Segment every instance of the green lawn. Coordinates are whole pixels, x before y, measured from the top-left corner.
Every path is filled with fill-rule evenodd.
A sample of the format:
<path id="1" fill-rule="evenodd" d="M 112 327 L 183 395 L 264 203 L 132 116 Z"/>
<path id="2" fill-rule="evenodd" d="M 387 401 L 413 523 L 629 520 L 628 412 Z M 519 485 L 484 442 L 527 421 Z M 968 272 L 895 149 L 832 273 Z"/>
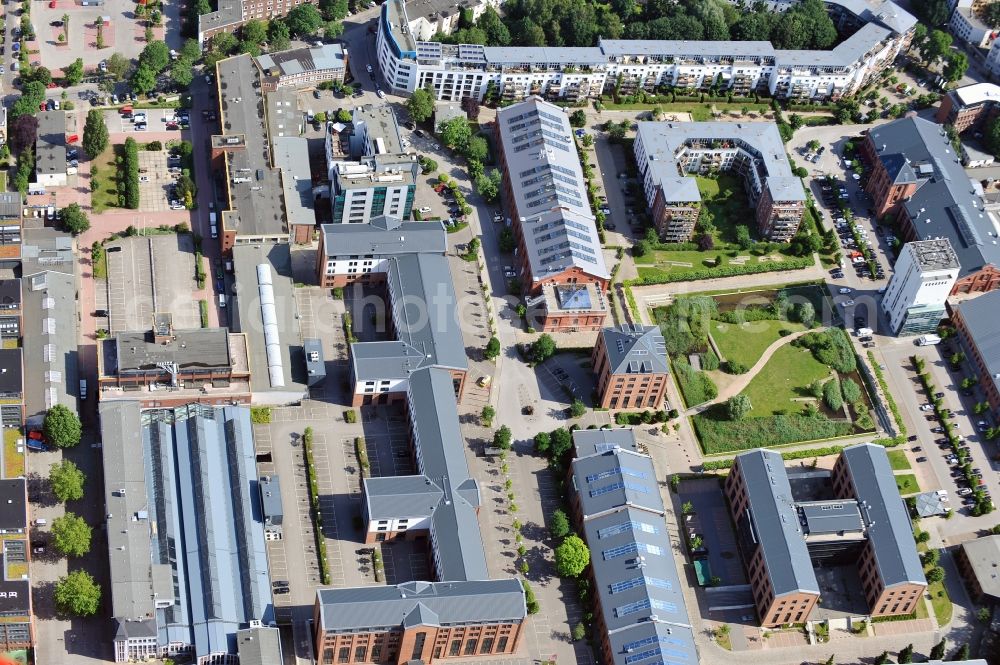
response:
<path id="1" fill-rule="evenodd" d="M 118 195 L 116 182 L 117 168 L 115 161 L 116 154 L 124 149 L 122 145 L 111 145 L 102 153 L 93 159 L 91 165 L 91 192 L 93 213 L 100 213 L 109 208 L 118 207 Z"/>
<path id="2" fill-rule="evenodd" d="M 764 320 L 744 323 L 740 325 L 711 321 L 711 334 L 726 360 L 738 361 L 748 367 L 752 367 L 759 360 L 766 348 L 780 338 L 779 330 L 784 329 L 795 331 L 804 330 L 802 324 L 775 320 Z"/>
<path id="3" fill-rule="evenodd" d="M 729 104 L 721 102 L 672 102 L 657 104 L 653 103 L 631 104 L 624 104 L 604 103 L 604 108 L 610 110 L 650 110 L 655 106 L 659 107 L 666 116 L 672 113 L 691 113 L 693 121 L 708 121 L 713 120 L 712 107 L 724 114 L 728 110 L 740 111 L 745 107 L 751 112 L 759 114 L 768 113 L 771 109 L 767 104 L 753 103 L 735 103 Z M 719 119 L 733 119 L 729 117 Z"/>
<path id="4" fill-rule="evenodd" d="M 907 495 L 917 493 L 921 490 L 914 474 L 896 474 L 895 478 L 897 486 L 901 495 Z"/>
<path id="5" fill-rule="evenodd" d="M 899 450 L 893 450 L 887 452 L 890 463 L 892 469 L 900 471 L 910 470 L 912 468 L 906 456 L 905 451 Z"/>
<path id="6" fill-rule="evenodd" d="M 786 345 L 779 348 L 770 360 L 752 380 L 744 392 L 749 396 L 753 407 L 750 417 L 770 415 L 780 412 L 791 413 L 801 413 L 803 402 L 793 400 L 807 396 L 806 389 L 813 381 L 827 378 L 831 372 L 830 368 L 816 360 L 808 349 Z"/>
<path id="7" fill-rule="evenodd" d="M 717 231 L 715 235 L 717 246 L 719 242 L 730 243 L 735 242 L 735 233 L 738 225 L 747 225 L 750 229 L 752 237 L 756 237 L 755 227 L 743 184 L 739 177 L 732 173 L 724 172 L 711 177 L 697 175 L 693 176 L 697 182 L 704 206 L 712 215 Z"/>
<path id="8" fill-rule="evenodd" d="M 7 192 L 7 171 L 0 171 L 0 192 Z"/>

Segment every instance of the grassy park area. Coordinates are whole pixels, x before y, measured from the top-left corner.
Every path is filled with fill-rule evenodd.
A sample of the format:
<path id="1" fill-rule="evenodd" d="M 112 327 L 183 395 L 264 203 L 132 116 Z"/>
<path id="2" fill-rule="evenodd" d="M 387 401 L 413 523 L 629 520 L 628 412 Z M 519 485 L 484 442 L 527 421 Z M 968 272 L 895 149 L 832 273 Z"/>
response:
<path id="1" fill-rule="evenodd" d="M 893 450 L 888 452 L 888 456 L 891 467 L 894 471 L 904 471 L 912 469 L 904 450 Z"/>
<path id="2" fill-rule="evenodd" d="M 778 349 L 767 363 L 751 381 L 744 392 L 749 396 L 753 407 L 752 416 L 761 416 L 797 412 L 802 409 L 804 400 L 814 401 L 807 391 L 809 385 L 818 380 L 823 381 L 831 375 L 831 369 L 817 360 L 809 350 L 789 345 L 784 345 Z"/>
<path id="3" fill-rule="evenodd" d="M 914 494 L 920 492 L 920 487 L 914 474 L 896 474 L 895 478 L 897 486 L 901 495 L 905 495 Z"/>
<path id="4" fill-rule="evenodd" d="M 751 368 L 760 358 L 768 347 L 780 338 L 779 330 L 799 331 L 805 329 L 803 325 L 797 322 L 773 320 L 764 320 L 737 324 L 715 321 L 711 322 L 711 336 L 725 359 L 738 362 Z"/>
<path id="5" fill-rule="evenodd" d="M 109 208 L 119 207 L 119 196 L 117 188 L 117 174 L 116 155 L 124 149 L 119 145 L 109 145 L 105 151 L 93 159 L 91 165 L 91 197 L 93 213 L 98 214 Z"/>

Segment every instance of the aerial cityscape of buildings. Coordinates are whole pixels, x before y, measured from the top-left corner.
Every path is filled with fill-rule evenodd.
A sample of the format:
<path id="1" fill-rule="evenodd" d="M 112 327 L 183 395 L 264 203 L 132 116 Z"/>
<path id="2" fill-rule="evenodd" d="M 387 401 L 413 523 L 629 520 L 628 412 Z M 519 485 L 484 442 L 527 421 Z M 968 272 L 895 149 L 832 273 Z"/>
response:
<path id="1" fill-rule="evenodd" d="M 199 665 L 500 663 L 671 665 L 758 660 L 763 663 L 886 661 L 985 665 L 1000 639 L 995 443 L 1000 435 L 1000 182 L 992 140 L 1000 113 L 1000 48 L 988 0 L 952 0 L 942 21 L 958 43 L 929 59 L 921 20 L 891 0 L 822 0 L 833 29 L 826 49 L 777 48 L 788 42 L 625 39 L 624 21 L 591 40 L 516 38 L 513 11 L 497 0 L 218 1 L 165 16 L 159 4 L 123 18 L 102 0 L 85 0 L 64 18 L 55 1 L 6 19 L 12 72 L 1 68 L 0 142 L 9 166 L 0 197 L 0 648 L 21 663 L 184 661 Z M 787 14 L 801 0 L 768 0 L 753 7 L 710 5 L 721 14 Z M 945 74 L 958 52 L 974 63 L 956 79 Z M 484 16 L 510 34 L 502 41 L 475 24 Z M 554 17 L 537 31 L 548 36 L 561 27 Z"/>

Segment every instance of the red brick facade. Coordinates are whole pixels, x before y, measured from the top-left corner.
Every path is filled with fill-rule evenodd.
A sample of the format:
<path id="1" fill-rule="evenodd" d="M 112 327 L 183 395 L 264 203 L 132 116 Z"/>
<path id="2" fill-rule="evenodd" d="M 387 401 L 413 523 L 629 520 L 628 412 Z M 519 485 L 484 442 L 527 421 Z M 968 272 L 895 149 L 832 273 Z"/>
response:
<path id="1" fill-rule="evenodd" d="M 662 240 L 666 242 L 686 242 L 690 240 L 693 234 L 700 210 L 700 204 L 696 202 L 678 202 L 666 201 L 662 189 L 657 189 L 651 212 L 653 221 Z"/>
<path id="2" fill-rule="evenodd" d="M 436 626 L 417 626 L 406 629 L 400 627 L 378 632 L 326 633 L 321 628 L 317 632 L 315 645 L 318 665 L 337 665 L 345 663 L 375 663 L 389 665 L 402 665 L 412 660 L 419 660 L 428 665 L 441 660 L 460 659 L 483 656 L 511 655 L 517 652 L 523 634 L 523 623 L 492 624 L 440 627 Z M 321 626 L 318 605 L 314 617 L 315 625 Z"/>
<path id="3" fill-rule="evenodd" d="M 599 407 L 607 409 L 658 409 L 664 404 L 668 373 L 634 373 L 612 374 L 604 335 L 599 335 L 592 356 L 592 366 L 597 379 L 597 390 L 600 402 Z"/>
<path id="4" fill-rule="evenodd" d="M 747 571 L 754 598 L 756 608 L 763 627 L 774 628 L 789 623 L 800 623 L 807 620 L 812 610 L 819 600 L 819 594 L 801 592 L 785 594 L 776 599 L 763 557 L 763 550 L 759 545 L 751 555 Z M 745 480 L 738 463 L 733 465 L 724 484 L 724 489 L 734 522 L 738 521 L 747 509 L 749 502 Z"/>
<path id="5" fill-rule="evenodd" d="M 960 307 L 951 307 L 951 320 L 958 332 L 963 342 L 964 346 L 970 350 L 971 355 L 970 359 L 976 369 L 975 375 L 985 378 L 979 382 L 979 386 L 985 393 L 991 409 L 995 414 L 1000 414 L 1000 394 L 994 381 L 990 379 L 991 375 L 983 357 L 968 329 L 967 324 L 962 315 Z"/>
<path id="6" fill-rule="evenodd" d="M 955 97 L 955 92 L 942 97 L 939 109 L 935 117 L 936 121 L 941 124 L 951 124 L 960 135 L 971 128 L 978 128 L 995 117 L 999 110 L 997 104 L 992 100 L 969 106 L 964 106 Z"/>
<path id="7" fill-rule="evenodd" d="M 870 135 L 866 135 L 861 147 L 865 160 L 870 165 L 871 170 L 863 189 L 872 197 L 875 214 L 878 218 L 894 209 L 916 191 L 917 183 L 894 184 L 884 165 L 879 158 L 877 149 Z"/>
<path id="8" fill-rule="evenodd" d="M 765 188 L 755 210 L 755 218 L 760 235 L 772 241 L 779 242 L 789 241 L 796 234 L 804 214 L 805 206 L 805 201 L 772 201 L 770 190 Z"/>

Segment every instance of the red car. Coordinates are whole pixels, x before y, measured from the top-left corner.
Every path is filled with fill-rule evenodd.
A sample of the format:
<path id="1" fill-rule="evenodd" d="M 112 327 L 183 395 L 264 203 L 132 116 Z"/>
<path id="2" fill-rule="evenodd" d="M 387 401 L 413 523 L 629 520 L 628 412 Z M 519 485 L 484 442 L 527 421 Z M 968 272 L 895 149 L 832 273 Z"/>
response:
<path id="1" fill-rule="evenodd" d="M 56 6 L 56 0 L 50 0 L 49 5 L 48 3 L 49 8 L 55 8 Z"/>
<path id="2" fill-rule="evenodd" d="M 40 103 L 39 106 L 39 110 L 41 111 L 45 111 L 46 109 L 46 104 L 44 103 Z"/>
<path id="3" fill-rule="evenodd" d="M 58 85 L 54 82 L 50 82 L 47 84 L 47 88 L 49 89 L 53 89 L 58 87 Z"/>
<path id="4" fill-rule="evenodd" d="M 176 123 L 167 123 L 166 125 L 166 129 L 169 130 L 178 130 L 180 126 Z"/>
<path id="5" fill-rule="evenodd" d="M 41 431 L 37 430 L 33 430 L 28 432 L 28 438 L 39 441 L 45 441 L 44 435 Z"/>

